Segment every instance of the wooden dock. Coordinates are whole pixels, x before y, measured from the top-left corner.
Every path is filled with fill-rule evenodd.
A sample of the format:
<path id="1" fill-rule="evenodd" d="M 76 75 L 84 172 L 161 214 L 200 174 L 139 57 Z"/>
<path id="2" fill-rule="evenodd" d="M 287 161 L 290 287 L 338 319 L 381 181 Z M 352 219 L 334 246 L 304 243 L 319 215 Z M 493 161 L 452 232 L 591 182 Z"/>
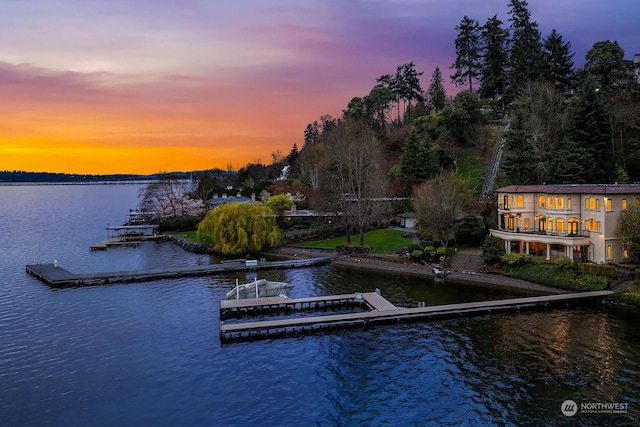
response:
<path id="1" fill-rule="evenodd" d="M 103 250 L 107 250 L 108 248 L 128 246 L 126 247 L 136 247 L 140 245 L 142 241 L 157 240 L 161 240 L 165 238 L 165 235 L 161 234 L 155 234 L 153 235 L 123 236 L 112 236 L 105 239 L 95 244 L 90 246 L 90 251 Z"/>
<path id="2" fill-rule="evenodd" d="M 74 274 L 54 264 L 34 264 L 26 266 L 26 272 L 50 286 L 57 287 L 94 285 L 124 282 L 128 282 L 197 276 L 226 272 L 292 268 L 312 266 L 328 262 L 336 256 L 332 255 L 324 257 L 278 261 L 261 261 L 247 262 L 243 260 L 218 264 L 214 264 L 180 267 L 139 270 L 81 274 Z"/>
<path id="3" fill-rule="evenodd" d="M 559 305 L 577 304 L 605 298 L 610 295 L 612 291 L 596 291 L 564 294 L 453 304 L 405 308 L 396 306 L 375 292 L 298 299 L 268 298 L 220 301 L 220 341 L 268 338 L 306 332 L 353 327 L 365 327 L 374 325 L 407 322 L 452 317 L 468 316 L 497 313 L 511 310 L 515 311 Z M 303 310 L 317 310 L 336 307 L 342 308 L 354 305 L 362 307 L 363 311 L 330 315 L 320 315 L 308 317 L 295 317 L 275 318 L 271 320 L 226 322 L 223 318 L 262 315 L 280 315 Z"/>

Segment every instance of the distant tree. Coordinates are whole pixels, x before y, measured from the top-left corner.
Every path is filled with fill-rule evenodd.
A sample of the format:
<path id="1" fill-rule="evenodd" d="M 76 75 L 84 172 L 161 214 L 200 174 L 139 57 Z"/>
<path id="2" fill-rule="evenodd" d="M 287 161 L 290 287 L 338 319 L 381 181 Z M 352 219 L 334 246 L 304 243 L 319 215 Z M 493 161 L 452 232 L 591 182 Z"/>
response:
<path id="1" fill-rule="evenodd" d="M 204 207 L 203 200 L 197 200 L 192 195 L 195 189 L 194 183 L 171 174 L 163 174 L 161 178 L 148 184 L 140 190 L 139 197 L 139 207 L 143 210 L 150 212 L 154 212 L 159 219 L 184 216 L 196 216 L 204 213 Z"/>
<path id="2" fill-rule="evenodd" d="M 509 35 L 509 31 L 503 28 L 503 22 L 495 16 L 488 20 L 482 28 L 481 36 L 482 38 L 482 52 L 483 58 L 480 76 L 481 76 L 480 95 L 486 98 L 495 99 L 501 97 L 504 93 L 508 84 L 508 74 L 509 52 L 508 47 Z"/>
<path id="3" fill-rule="evenodd" d="M 410 62 L 402 65 L 397 66 L 395 75 L 385 74 L 377 79 L 376 88 L 384 88 L 393 93 L 397 109 L 396 122 L 396 127 L 401 127 L 403 123 L 401 109 L 402 105 L 405 106 L 404 110 L 410 112 L 413 101 L 423 102 L 424 98 L 423 91 L 421 87 L 419 77 L 424 73 L 416 71 L 414 63 Z"/>
<path id="4" fill-rule="evenodd" d="M 584 83 L 579 97 L 575 103 L 573 114 L 573 122 L 571 139 L 588 152 L 588 160 L 586 173 L 593 183 L 609 183 L 616 178 L 618 166 L 613 148 L 611 130 L 611 124 L 608 105 L 603 93 L 597 86 L 594 77 L 587 77 Z"/>
<path id="5" fill-rule="evenodd" d="M 561 36 L 554 28 L 551 33 L 545 40 L 543 44 L 545 62 L 546 66 L 544 69 L 543 75 L 546 80 L 554 84 L 557 89 L 561 91 L 565 91 L 569 89 L 575 74 L 573 66 L 573 59 L 574 54 L 571 50 L 570 43 L 563 40 Z"/>
<path id="6" fill-rule="evenodd" d="M 451 77 L 453 83 L 459 87 L 468 84 L 469 92 L 473 92 L 473 84 L 481 74 L 481 64 L 480 60 L 481 54 L 481 42 L 480 27 L 477 21 L 465 16 L 462 20 L 459 25 L 455 27 L 458 33 L 455 43 L 456 58 L 454 63 L 449 68 L 456 70 Z"/>
<path id="7" fill-rule="evenodd" d="M 381 151 L 380 144 L 373 131 L 366 126 L 363 122 L 345 119 L 331 133 L 327 141 L 330 145 L 331 161 L 326 172 L 325 189 L 331 193 L 333 200 L 341 201 L 347 243 L 351 243 L 351 232 L 354 227 L 359 233 L 360 245 L 364 245 L 364 236 L 369 220 L 378 212 L 376 199 L 386 195 L 387 183 L 385 174 L 381 167 Z"/>
<path id="8" fill-rule="evenodd" d="M 354 97 L 348 104 L 346 110 L 343 110 L 343 115 L 350 118 L 357 119 L 364 119 L 366 112 L 366 106 L 363 98 L 358 97 Z"/>
<path id="9" fill-rule="evenodd" d="M 629 258 L 633 261 L 638 262 L 640 259 L 640 205 L 636 204 L 630 204 L 624 212 L 622 213 L 617 225 L 616 234 L 617 237 L 625 248 L 629 251 Z"/>
<path id="10" fill-rule="evenodd" d="M 319 130 L 319 126 L 317 120 L 312 124 L 308 124 L 304 132 L 304 147 L 312 144 L 316 142 L 319 136 L 320 131 Z"/>
<path id="11" fill-rule="evenodd" d="M 522 86 L 527 82 L 531 82 L 537 80 L 541 76 L 545 66 L 541 40 L 541 35 L 536 22 L 531 20 L 531 16 L 528 8 L 528 4 L 526 0 L 511 0 L 509 4 L 509 11 L 512 33 L 512 38 L 510 52 L 510 96 L 515 97 Z"/>
<path id="12" fill-rule="evenodd" d="M 286 210 L 290 210 L 294 203 L 291 196 L 288 194 L 282 193 L 284 194 L 279 194 L 268 197 L 266 204 L 276 215 L 281 215 Z"/>
<path id="13" fill-rule="evenodd" d="M 455 237 L 457 231 L 461 226 L 473 203 L 473 199 L 463 179 L 451 173 L 444 173 L 416 187 L 413 194 L 413 207 L 421 227 L 434 230 L 437 234 L 442 247 L 447 248 L 450 240 Z"/>
<path id="14" fill-rule="evenodd" d="M 375 86 L 364 99 L 366 114 L 366 120 L 371 128 L 377 131 L 384 131 L 389 120 L 388 116 L 391 105 L 395 98 L 395 96 L 391 90 L 387 87 L 379 86 Z"/>
<path id="15" fill-rule="evenodd" d="M 586 62 L 584 68 L 586 72 L 592 74 L 597 80 L 603 90 L 610 91 L 617 87 L 619 79 L 624 76 L 625 70 L 623 63 L 624 53 L 623 49 L 618 45 L 617 41 L 612 42 L 607 40 L 605 41 L 596 42 L 593 46 L 587 53 L 585 57 Z"/>
<path id="16" fill-rule="evenodd" d="M 250 251 L 259 251 L 266 247 L 273 247 L 279 244 L 281 240 L 281 230 L 276 226 L 275 215 L 268 207 L 257 203 L 248 203 L 234 202 L 212 209 L 198 226 L 197 235 L 197 240 L 204 231 L 212 234 L 213 251 L 227 255 L 236 255 L 246 253 Z"/>
<path id="17" fill-rule="evenodd" d="M 428 103 L 431 108 L 437 113 L 443 110 L 446 105 L 447 99 L 447 95 L 446 90 L 443 84 L 441 71 L 440 71 L 439 67 L 436 67 L 433 73 L 431 78 L 431 82 L 427 92 L 428 94 Z"/>
<path id="18" fill-rule="evenodd" d="M 432 177 L 437 174 L 440 169 L 438 148 L 429 140 L 428 133 L 421 138 L 413 127 L 405 141 L 400 162 L 400 173 L 403 178 L 410 180 L 417 180 L 421 181 Z"/>

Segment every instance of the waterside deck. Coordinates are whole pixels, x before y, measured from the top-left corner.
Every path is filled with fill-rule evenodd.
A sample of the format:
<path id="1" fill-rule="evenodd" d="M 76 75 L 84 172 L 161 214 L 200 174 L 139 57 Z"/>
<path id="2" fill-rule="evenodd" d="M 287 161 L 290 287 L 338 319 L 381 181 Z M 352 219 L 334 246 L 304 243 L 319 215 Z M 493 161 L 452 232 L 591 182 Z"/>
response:
<path id="1" fill-rule="evenodd" d="M 374 325 L 407 322 L 440 318 L 489 314 L 511 310 L 518 311 L 523 309 L 544 308 L 554 305 L 565 305 L 583 303 L 599 299 L 603 299 L 610 295 L 612 291 L 596 291 L 487 301 L 406 308 L 396 306 L 375 292 L 297 299 L 288 299 L 279 297 L 220 301 L 220 341 L 268 338 L 306 332 L 353 327 L 365 327 Z M 267 315 L 285 315 L 304 310 L 319 312 L 328 308 L 353 306 L 358 304 L 365 311 L 328 315 L 321 315 L 302 317 L 289 317 L 267 320 L 228 322 L 222 320 L 232 317 Z"/>
<path id="2" fill-rule="evenodd" d="M 336 256 L 279 261 L 255 261 L 250 263 L 243 260 L 223 263 L 181 267 L 98 273 L 74 274 L 54 264 L 34 264 L 26 266 L 26 272 L 50 286 L 55 287 L 93 285 L 163 279 L 205 275 L 224 272 L 293 268 L 311 266 L 328 262 Z"/>

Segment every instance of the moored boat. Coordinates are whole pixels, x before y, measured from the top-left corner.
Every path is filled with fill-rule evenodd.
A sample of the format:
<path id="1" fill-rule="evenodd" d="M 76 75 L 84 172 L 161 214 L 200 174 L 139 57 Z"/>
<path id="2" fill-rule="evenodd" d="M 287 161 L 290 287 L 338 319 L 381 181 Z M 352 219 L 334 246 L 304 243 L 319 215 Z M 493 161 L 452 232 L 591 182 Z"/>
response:
<path id="1" fill-rule="evenodd" d="M 244 299 L 251 298 L 274 297 L 278 296 L 287 297 L 294 285 L 284 282 L 277 282 L 264 279 L 256 279 L 255 281 L 243 284 L 236 284 L 236 287 L 227 293 L 227 299 Z"/>

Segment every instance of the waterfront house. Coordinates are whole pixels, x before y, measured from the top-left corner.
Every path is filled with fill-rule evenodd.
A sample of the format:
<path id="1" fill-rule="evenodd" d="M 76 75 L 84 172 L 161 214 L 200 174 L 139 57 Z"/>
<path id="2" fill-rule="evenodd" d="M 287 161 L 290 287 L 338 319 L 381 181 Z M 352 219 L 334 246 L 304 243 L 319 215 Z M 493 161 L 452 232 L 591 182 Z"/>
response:
<path id="1" fill-rule="evenodd" d="M 490 234 L 503 240 L 507 253 L 525 253 L 548 259 L 567 257 L 573 260 L 600 263 L 624 261 L 629 255 L 617 238 L 616 231 L 619 218 L 631 203 L 640 203 L 640 184 L 563 184 L 561 185 L 513 185 L 497 189 L 497 228 L 490 230 Z"/>

